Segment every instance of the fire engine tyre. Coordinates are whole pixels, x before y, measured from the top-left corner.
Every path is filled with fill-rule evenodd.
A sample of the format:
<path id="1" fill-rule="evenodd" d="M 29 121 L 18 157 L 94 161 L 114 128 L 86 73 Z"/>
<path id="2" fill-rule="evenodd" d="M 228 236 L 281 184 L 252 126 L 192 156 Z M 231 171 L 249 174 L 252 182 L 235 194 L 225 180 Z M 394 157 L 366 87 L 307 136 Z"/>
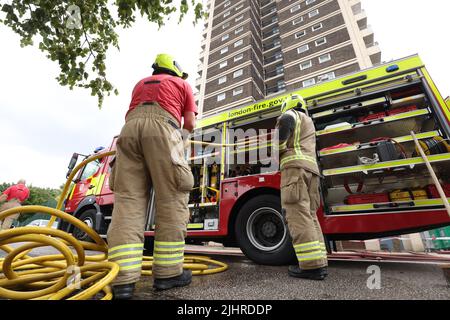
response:
<path id="1" fill-rule="evenodd" d="M 86 224 L 89 227 L 94 230 L 95 230 L 96 217 L 96 210 L 94 209 L 88 209 L 87 211 L 83 212 L 79 218 L 79 220 Z M 89 237 L 85 231 L 79 229 L 79 228 L 75 227 L 72 233 L 74 237 L 78 240 L 83 241 L 93 242 L 93 240 Z"/>
<path id="2" fill-rule="evenodd" d="M 258 264 L 267 265 L 284 265 L 296 263 L 296 259 L 288 229 L 284 221 L 281 211 L 280 197 L 273 195 L 262 195 L 254 198 L 245 203 L 238 213 L 235 224 L 235 235 L 240 248 L 247 257 Z"/>

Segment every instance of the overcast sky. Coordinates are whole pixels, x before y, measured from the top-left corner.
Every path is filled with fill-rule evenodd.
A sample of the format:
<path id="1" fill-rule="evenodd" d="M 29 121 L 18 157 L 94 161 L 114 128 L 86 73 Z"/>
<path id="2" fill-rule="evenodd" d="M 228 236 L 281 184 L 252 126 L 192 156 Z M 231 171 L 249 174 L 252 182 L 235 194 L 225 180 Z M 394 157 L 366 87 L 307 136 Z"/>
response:
<path id="1" fill-rule="evenodd" d="M 86 91 L 80 90 L 71 91 L 64 87 L 60 87 L 54 79 L 58 73 L 57 65 L 47 60 L 42 52 L 35 48 L 20 48 L 18 36 L 0 25 L 0 128 L 1 132 L 0 147 L 0 182 L 12 182 L 24 177 L 32 185 L 47 187 L 57 187 L 64 182 L 68 162 L 73 152 L 90 153 L 98 146 L 108 147 L 114 135 L 118 134 L 124 122 L 124 116 L 129 104 L 132 89 L 137 81 L 151 73 L 151 63 L 158 52 L 172 53 L 191 76 L 189 80 L 194 87 L 200 47 L 202 26 L 193 27 L 188 17 L 181 25 L 170 23 L 160 30 L 146 22 L 140 21 L 131 29 L 119 32 L 121 51 L 110 50 L 107 62 L 107 71 L 109 78 L 120 91 L 120 95 L 106 98 L 102 110 L 97 109 L 97 100 Z M 421 55 L 444 98 L 450 94 L 449 63 L 450 43 L 446 30 L 449 30 L 448 18 L 450 2 L 441 0 L 428 0 L 425 5 L 423 1 L 415 0 L 362 0 L 363 5 L 381 48 L 383 61 L 387 61 L 417 53 Z"/>

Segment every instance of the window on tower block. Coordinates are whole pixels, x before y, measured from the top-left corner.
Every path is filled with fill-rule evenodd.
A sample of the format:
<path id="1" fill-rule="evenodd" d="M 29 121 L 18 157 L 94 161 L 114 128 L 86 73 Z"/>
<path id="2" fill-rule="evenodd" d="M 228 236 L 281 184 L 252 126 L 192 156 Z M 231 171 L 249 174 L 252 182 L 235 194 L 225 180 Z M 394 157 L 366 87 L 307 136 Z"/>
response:
<path id="1" fill-rule="evenodd" d="M 226 97 L 226 93 L 221 93 L 223 94 L 220 94 L 217 96 L 217 100 L 218 102 L 223 101 Z"/>

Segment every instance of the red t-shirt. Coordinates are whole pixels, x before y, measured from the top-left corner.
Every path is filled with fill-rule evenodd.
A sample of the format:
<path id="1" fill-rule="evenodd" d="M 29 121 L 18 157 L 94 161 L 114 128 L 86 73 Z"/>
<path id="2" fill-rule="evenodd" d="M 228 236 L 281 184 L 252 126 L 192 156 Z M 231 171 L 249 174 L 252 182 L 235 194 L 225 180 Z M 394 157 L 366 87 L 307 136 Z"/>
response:
<path id="1" fill-rule="evenodd" d="M 28 199 L 29 195 L 29 189 L 23 184 L 18 184 L 10 187 L 3 192 L 3 194 L 7 195 L 7 201 L 9 201 L 13 199 L 17 199 L 21 203 Z"/>
<path id="2" fill-rule="evenodd" d="M 138 82 L 133 91 L 130 106 L 127 114 L 137 106 L 144 102 L 158 102 L 162 108 L 163 108 L 175 117 L 181 126 L 181 119 L 184 115 L 185 112 L 193 112 L 197 115 L 197 108 L 191 87 L 186 81 L 178 77 L 165 74 L 160 74 L 145 78 Z"/>

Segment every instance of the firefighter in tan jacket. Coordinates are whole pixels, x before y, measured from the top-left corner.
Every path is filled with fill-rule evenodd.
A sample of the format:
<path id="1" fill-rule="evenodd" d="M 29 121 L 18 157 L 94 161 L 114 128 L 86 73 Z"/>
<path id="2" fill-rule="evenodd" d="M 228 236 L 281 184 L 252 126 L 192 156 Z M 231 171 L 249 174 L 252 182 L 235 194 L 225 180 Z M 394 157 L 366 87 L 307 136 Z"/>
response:
<path id="1" fill-rule="evenodd" d="M 316 143 L 315 128 L 312 120 L 307 114 L 306 104 L 301 96 L 295 95 L 287 98 L 282 107 L 282 114 L 278 120 L 277 125 L 279 132 L 279 150 L 281 174 L 281 203 L 286 215 L 286 219 L 299 265 L 289 266 L 289 276 L 317 280 L 323 280 L 327 275 L 327 259 L 324 238 L 316 214 L 320 204 L 319 184 L 320 180 L 320 174 L 316 158 Z"/>

